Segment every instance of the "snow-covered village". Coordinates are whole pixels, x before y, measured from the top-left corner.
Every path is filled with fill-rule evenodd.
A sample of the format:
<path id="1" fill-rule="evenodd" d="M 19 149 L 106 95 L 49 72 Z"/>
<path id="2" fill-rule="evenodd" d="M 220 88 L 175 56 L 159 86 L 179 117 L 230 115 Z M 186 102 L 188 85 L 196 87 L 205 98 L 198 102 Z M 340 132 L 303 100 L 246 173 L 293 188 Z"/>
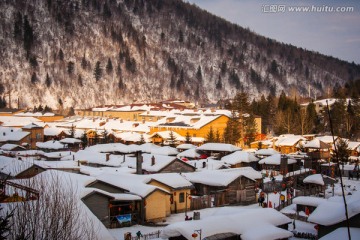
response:
<path id="1" fill-rule="evenodd" d="M 347 225 L 354 240 L 360 236 L 360 196 L 359 161 L 360 143 L 336 136 L 312 134 L 303 135 L 287 134 L 276 136 L 262 134 L 260 127 L 256 132 L 256 142 L 237 141 L 232 144 L 216 139 L 215 134 L 225 137 L 233 112 L 223 109 L 189 108 L 189 102 L 177 101 L 170 103 L 100 107 L 84 110 L 76 110 L 76 115 L 67 118 L 53 113 L 27 112 L 20 110 L 0 112 L 0 143 L 1 209 L 3 217 L 10 213 L 11 229 L 9 239 L 23 238 L 40 239 L 42 235 L 49 239 L 56 239 L 62 234 L 65 239 L 248 239 L 338 239 L 348 235 Z M 261 118 L 257 117 L 257 122 L 261 127 Z"/>
<path id="2" fill-rule="evenodd" d="M 303 240 L 360 240 L 360 1 L 348 0 L 336 1 L 314 0 L 301 1 L 233 0 L 0 0 L 0 240 Z"/>

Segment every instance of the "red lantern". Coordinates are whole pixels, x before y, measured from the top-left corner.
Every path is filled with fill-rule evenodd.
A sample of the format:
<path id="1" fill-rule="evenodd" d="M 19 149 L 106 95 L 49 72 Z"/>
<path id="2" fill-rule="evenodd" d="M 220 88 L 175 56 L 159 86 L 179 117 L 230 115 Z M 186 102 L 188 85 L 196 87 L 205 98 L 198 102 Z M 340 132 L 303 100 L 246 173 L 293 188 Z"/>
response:
<path id="1" fill-rule="evenodd" d="M 189 200 L 193 199 L 191 198 L 193 197 L 189 196 Z"/>
<path id="2" fill-rule="evenodd" d="M 173 195 L 176 196 L 176 192 L 174 192 Z"/>
<path id="3" fill-rule="evenodd" d="M 197 233 L 193 233 L 192 236 L 194 239 L 197 238 L 198 234 Z"/>

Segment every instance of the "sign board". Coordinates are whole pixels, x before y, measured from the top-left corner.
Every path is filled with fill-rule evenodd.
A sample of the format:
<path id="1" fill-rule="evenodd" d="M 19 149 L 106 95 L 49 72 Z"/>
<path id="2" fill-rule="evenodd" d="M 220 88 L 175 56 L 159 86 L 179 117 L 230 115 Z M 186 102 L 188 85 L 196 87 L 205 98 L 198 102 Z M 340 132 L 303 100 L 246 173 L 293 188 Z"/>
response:
<path id="1" fill-rule="evenodd" d="M 118 215 L 116 218 L 120 224 L 128 222 L 131 222 L 131 214 L 125 214 L 123 215 Z"/>

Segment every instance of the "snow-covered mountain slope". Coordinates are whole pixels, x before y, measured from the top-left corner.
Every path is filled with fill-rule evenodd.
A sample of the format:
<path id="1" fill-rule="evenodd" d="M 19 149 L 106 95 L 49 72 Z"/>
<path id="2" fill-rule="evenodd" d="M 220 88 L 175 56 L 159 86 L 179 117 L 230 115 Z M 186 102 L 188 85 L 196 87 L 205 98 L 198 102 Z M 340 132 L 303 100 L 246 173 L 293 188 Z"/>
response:
<path id="1" fill-rule="evenodd" d="M 0 2 L 0 48 L 1 64 L 0 93 L 4 97 L 10 90 L 13 108 L 15 100 L 19 99 L 20 107 L 30 107 L 41 104 L 54 108 L 65 107 L 86 107 L 105 104 L 118 104 L 136 101 L 152 101 L 173 98 L 180 98 L 200 102 L 216 102 L 220 99 L 231 98 L 239 89 L 245 89 L 253 97 L 261 94 L 278 93 L 282 90 L 295 90 L 305 95 L 310 87 L 311 94 L 321 94 L 331 88 L 337 83 L 342 84 L 349 80 L 360 76 L 360 66 L 284 44 L 258 35 L 204 11 L 180 0 L 70 0 L 66 1 L 54 0 L 5 0 Z"/>

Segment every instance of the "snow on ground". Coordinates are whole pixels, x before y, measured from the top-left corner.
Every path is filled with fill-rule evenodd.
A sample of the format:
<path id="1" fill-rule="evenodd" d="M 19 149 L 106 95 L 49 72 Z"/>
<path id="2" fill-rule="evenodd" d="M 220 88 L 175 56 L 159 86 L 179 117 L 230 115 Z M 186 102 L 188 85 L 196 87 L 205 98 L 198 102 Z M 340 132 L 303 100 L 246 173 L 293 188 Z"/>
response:
<path id="1" fill-rule="evenodd" d="M 139 231 L 143 234 L 153 233 L 160 230 L 161 231 L 165 226 L 149 226 L 135 225 L 130 227 L 113 229 L 109 229 L 110 234 L 117 240 L 124 239 L 124 234 L 128 232 L 132 232 L 132 236 L 136 236 L 136 232 Z M 315 224 L 298 220 L 295 220 L 295 229 L 293 229 L 293 225 L 291 222 L 289 225 L 289 230 L 296 232 L 305 233 L 316 234 Z M 344 185 L 347 193 L 357 191 L 360 189 L 360 181 L 352 180 L 348 180 L 347 178 L 343 178 Z M 185 213 L 179 213 L 177 214 L 171 214 L 162 224 L 166 225 L 168 224 L 185 221 Z M 195 211 L 200 212 L 200 217 L 205 218 L 211 216 L 222 208 L 209 208 Z M 280 192 L 277 193 L 268 193 L 269 202 L 270 201 L 277 206 L 279 204 Z M 253 204 L 248 206 L 235 206 L 229 208 L 240 209 L 252 209 L 261 208 L 257 204 Z M 281 211 L 283 213 L 295 213 L 296 205 L 292 204 Z M 341 192 L 340 184 L 336 183 L 334 188 L 335 192 Z M 332 187 L 326 191 L 327 198 L 332 196 Z M 300 238 L 292 237 L 291 236 L 290 240 L 300 240 Z M 193 216 L 193 211 L 189 211 L 187 214 L 190 216 Z M 265 193 L 265 203 L 267 200 L 267 196 Z M 281 193 L 286 195 L 285 191 L 281 192 Z"/>

